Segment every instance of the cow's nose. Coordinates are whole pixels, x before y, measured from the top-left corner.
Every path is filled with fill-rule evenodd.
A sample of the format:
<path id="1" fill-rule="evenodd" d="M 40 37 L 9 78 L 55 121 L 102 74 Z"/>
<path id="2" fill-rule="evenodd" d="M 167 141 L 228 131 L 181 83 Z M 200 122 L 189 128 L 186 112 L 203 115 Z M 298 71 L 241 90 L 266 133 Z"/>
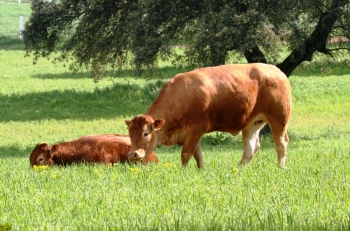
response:
<path id="1" fill-rule="evenodd" d="M 128 154 L 128 159 L 131 160 L 140 159 L 141 158 L 139 153 L 136 151 L 130 151 Z"/>

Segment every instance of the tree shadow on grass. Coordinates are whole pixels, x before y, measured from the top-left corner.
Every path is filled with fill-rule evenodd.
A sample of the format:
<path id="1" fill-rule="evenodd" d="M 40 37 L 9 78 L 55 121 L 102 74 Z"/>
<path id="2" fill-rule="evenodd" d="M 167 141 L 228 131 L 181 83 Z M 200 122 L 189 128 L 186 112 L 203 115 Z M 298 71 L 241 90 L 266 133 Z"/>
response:
<path id="1" fill-rule="evenodd" d="M 31 93 L 23 95 L 8 95 L 0 94 L 0 122 L 21 121 L 32 121 L 49 119 L 62 120 L 66 119 L 87 120 L 101 119 L 102 118 L 110 119 L 122 116 L 130 117 L 144 112 L 154 100 L 164 82 L 160 81 L 154 83 L 150 83 L 142 87 L 132 84 L 117 84 L 111 87 L 102 89 L 97 89 L 92 92 L 82 92 L 74 90 L 66 90 L 62 91 L 56 90 L 47 92 Z"/>
<path id="2" fill-rule="evenodd" d="M 9 36 L 0 36 L 0 49 L 3 50 L 24 50 L 25 47 L 23 42 L 20 38 L 16 38 Z"/>
<path id="3" fill-rule="evenodd" d="M 52 80 L 59 79 L 91 79 L 92 82 L 93 80 L 93 78 L 91 72 L 80 72 L 76 73 L 70 72 L 65 72 L 63 73 L 56 74 L 48 73 L 38 74 L 32 75 L 32 78 L 41 79 L 43 80 L 48 79 Z M 123 71 L 118 71 L 114 72 L 111 76 L 117 78 L 122 78 L 133 77 L 136 75 L 134 70 L 125 70 Z"/>
<path id="4" fill-rule="evenodd" d="M 10 145 L 12 146 L 0 146 L 0 159 L 9 158 L 25 158 L 29 157 L 30 154 L 34 148 L 34 145 L 33 147 L 29 147 L 24 149 L 19 147 L 15 145 Z M 28 165 L 29 163 L 29 159 L 28 160 Z"/>
<path id="5" fill-rule="evenodd" d="M 84 72 L 74 73 L 67 72 L 63 73 L 55 74 L 49 73 L 32 75 L 32 78 L 41 79 L 43 80 L 48 79 L 52 80 L 59 79 L 92 79 L 91 74 L 90 72 Z"/>
<path id="6" fill-rule="evenodd" d="M 145 71 L 139 76 L 137 75 L 137 71 L 133 69 L 121 70 L 114 71 L 112 72 L 108 72 L 107 75 L 113 78 L 122 78 L 137 77 L 145 79 L 168 79 L 174 76 L 179 73 L 185 72 L 193 69 L 189 67 L 183 67 L 181 68 L 166 66 L 165 67 L 161 67 L 154 70 Z M 91 72 L 80 72 L 76 73 L 68 72 L 63 73 L 55 74 L 48 73 L 42 74 L 37 74 L 32 76 L 33 78 L 42 79 L 86 79 L 90 78 L 93 82 Z"/>

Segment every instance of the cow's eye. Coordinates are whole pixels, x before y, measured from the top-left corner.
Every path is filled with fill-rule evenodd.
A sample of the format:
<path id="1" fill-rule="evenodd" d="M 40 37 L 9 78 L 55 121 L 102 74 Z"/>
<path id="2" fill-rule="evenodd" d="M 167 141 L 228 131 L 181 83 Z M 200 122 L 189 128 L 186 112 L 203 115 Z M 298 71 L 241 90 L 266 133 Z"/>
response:
<path id="1" fill-rule="evenodd" d="M 42 158 L 41 156 L 38 160 L 39 163 L 42 163 L 44 160 L 43 156 Z"/>
<path id="2" fill-rule="evenodd" d="M 148 132 L 144 132 L 143 136 L 146 137 L 148 136 Z"/>

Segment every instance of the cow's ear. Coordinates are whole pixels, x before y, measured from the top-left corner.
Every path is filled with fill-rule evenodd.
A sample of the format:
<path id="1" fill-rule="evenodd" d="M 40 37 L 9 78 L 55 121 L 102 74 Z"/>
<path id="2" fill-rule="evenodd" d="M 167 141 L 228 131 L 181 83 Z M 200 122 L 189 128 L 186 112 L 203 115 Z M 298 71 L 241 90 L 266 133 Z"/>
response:
<path id="1" fill-rule="evenodd" d="M 162 125 L 163 126 L 165 122 L 165 120 L 161 119 L 156 119 L 153 123 L 154 127 L 156 131 L 160 129 L 161 129 Z"/>
<path id="2" fill-rule="evenodd" d="M 38 143 L 36 146 L 36 148 L 40 148 L 42 150 L 50 150 L 51 149 L 51 145 L 50 147 L 47 143 Z"/>
<path id="3" fill-rule="evenodd" d="M 57 152 L 59 148 L 59 144 L 56 144 L 52 146 L 50 152 L 50 158 L 52 158 Z"/>
<path id="4" fill-rule="evenodd" d="M 128 130 L 130 128 L 132 121 L 130 120 L 125 120 L 125 122 L 127 126 Z"/>

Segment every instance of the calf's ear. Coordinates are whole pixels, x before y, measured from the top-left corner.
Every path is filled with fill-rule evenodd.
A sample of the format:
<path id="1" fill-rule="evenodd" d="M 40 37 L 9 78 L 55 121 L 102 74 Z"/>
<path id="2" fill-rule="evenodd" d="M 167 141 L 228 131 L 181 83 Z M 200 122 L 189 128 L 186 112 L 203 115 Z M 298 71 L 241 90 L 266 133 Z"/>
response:
<path id="1" fill-rule="evenodd" d="M 162 125 L 163 126 L 165 122 L 165 120 L 161 119 L 157 119 L 153 122 L 154 128 L 156 131 L 160 129 L 161 129 Z"/>
<path id="2" fill-rule="evenodd" d="M 52 146 L 50 152 L 50 158 L 52 158 L 57 152 L 59 148 L 59 144 L 56 144 Z"/>
<path id="3" fill-rule="evenodd" d="M 125 122 L 127 126 L 128 130 L 130 128 L 132 121 L 128 120 L 125 120 Z"/>
<path id="4" fill-rule="evenodd" d="M 51 149 L 51 145 L 50 147 L 47 143 L 38 143 L 36 146 L 36 148 L 40 148 L 42 150 L 50 150 Z"/>

